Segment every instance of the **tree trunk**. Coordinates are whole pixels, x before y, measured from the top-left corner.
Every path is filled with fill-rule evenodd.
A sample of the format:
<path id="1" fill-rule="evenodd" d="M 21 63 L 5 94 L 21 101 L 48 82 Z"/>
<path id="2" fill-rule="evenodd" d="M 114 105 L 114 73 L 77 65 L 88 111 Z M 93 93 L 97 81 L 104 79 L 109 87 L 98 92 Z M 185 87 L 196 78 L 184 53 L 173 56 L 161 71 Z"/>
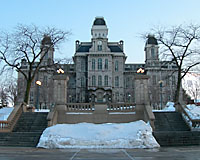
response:
<path id="1" fill-rule="evenodd" d="M 29 79 L 27 81 L 25 93 L 24 100 L 24 101 L 27 105 L 29 102 L 29 95 L 32 81 L 33 80 Z"/>
<path id="2" fill-rule="evenodd" d="M 174 102 L 176 105 L 179 101 L 180 96 L 181 82 L 181 71 L 178 71 L 178 76 L 176 89 L 175 94 Z"/>

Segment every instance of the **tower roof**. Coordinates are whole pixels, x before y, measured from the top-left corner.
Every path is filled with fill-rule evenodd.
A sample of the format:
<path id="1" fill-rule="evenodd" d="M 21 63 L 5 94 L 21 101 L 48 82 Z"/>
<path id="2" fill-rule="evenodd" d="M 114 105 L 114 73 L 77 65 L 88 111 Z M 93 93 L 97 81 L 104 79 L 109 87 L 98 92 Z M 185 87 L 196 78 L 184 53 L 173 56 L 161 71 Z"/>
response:
<path id="1" fill-rule="evenodd" d="M 43 44 L 41 45 L 47 45 L 45 44 L 49 45 L 52 45 L 51 37 L 47 35 L 44 35 L 44 37 L 41 43 Z"/>
<path id="2" fill-rule="evenodd" d="M 147 36 L 148 39 L 147 38 L 146 44 L 149 44 L 158 45 L 157 39 L 153 36 L 155 35 L 148 35 L 148 38 Z"/>
<path id="3" fill-rule="evenodd" d="M 106 25 L 106 23 L 103 17 L 96 17 L 94 21 L 93 25 Z"/>

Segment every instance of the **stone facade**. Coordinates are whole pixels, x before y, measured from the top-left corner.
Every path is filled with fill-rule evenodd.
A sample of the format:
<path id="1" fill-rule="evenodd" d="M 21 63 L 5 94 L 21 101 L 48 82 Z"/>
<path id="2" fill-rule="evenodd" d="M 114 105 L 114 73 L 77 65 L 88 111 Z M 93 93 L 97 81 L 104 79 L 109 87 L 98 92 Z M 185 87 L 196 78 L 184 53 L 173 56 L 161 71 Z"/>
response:
<path id="1" fill-rule="evenodd" d="M 92 37 L 90 42 L 81 42 L 77 40 L 75 43 L 76 49 L 75 53 L 73 57 L 74 64 L 63 64 L 58 66 L 65 72 L 62 76 L 57 73 L 55 69 L 48 76 L 44 77 L 46 73 L 41 71 L 38 75 L 40 75 L 36 78 L 42 81 L 47 81 L 47 85 L 43 89 L 53 89 L 45 91 L 48 98 L 48 106 L 58 102 L 67 103 L 75 103 L 93 102 L 104 103 L 111 102 L 115 103 L 126 102 L 133 103 L 137 102 L 138 95 L 135 91 L 136 87 L 142 87 L 142 81 L 138 83 L 138 75 L 143 74 L 149 76 L 147 87 L 148 85 L 148 92 L 145 97 L 139 97 L 144 99 L 144 101 L 148 98 L 150 102 L 155 108 L 160 106 L 160 107 L 168 101 L 173 101 L 174 90 L 177 78 L 176 73 L 176 65 L 167 61 L 159 61 L 159 46 L 154 36 L 149 35 L 145 45 L 145 63 L 137 64 L 125 64 L 126 56 L 124 52 L 123 41 L 115 42 L 108 42 L 108 29 L 105 21 L 103 17 L 96 17 L 92 26 L 91 33 Z M 35 100 L 38 95 L 38 90 L 36 85 L 33 84 L 30 97 L 30 103 L 36 104 Z M 47 60 L 43 63 L 53 62 L 53 48 L 47 56 Z M 22 75 L 19 74 L 18 79 L 20 82 L 22 79 Z M 42 96 L 40 96 L 39 102 L 43 104 Z M 43 91 L 42 86 L 40 90 L 41 94 Z M 63 86 L 59 90 L 59 85 Z M 37 94 L 32 94 L 32 92 L 37 93 Z M 53 94 L 53 99 L 51 94 Z"/>

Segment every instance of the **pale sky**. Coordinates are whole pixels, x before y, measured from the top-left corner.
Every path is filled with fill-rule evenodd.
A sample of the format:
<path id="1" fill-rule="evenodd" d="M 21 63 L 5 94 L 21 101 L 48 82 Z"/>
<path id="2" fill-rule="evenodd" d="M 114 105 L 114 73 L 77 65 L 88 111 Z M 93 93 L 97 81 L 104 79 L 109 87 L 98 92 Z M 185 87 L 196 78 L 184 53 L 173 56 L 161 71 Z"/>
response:
<path id="1" fill-rule="evenodd" d="M 69 58 L 74 55 L 75 49 L 75 40 L 86 41 L 91 41 L 91 27 L 96 16 L 103 16 L 109 29 L 108 37 L 109 41 L 117 42 L 123 39 L 124 43 L 125 53 L 128 57 L 126 62 L 134 62 L 132 63 L 144 62 L 144 40 L 140 38 L 140 34 L 148 32 L 151 32 L 151 28 L 158 25 L 167 26 L 191 23 L 195 23 L 200 24 L 200 0 L 125 0 L 0 0 L 0 29 L 10 31 L 19 24 L 27 24 L 25 25 L 33 24 L 44 27 L 46 26 L 50 26 L 65 30 L 69 30 L 73 33 L 69 38 L 69 40 L 65 42 L 60 50 L 63 57 L 67 57 Z"/>

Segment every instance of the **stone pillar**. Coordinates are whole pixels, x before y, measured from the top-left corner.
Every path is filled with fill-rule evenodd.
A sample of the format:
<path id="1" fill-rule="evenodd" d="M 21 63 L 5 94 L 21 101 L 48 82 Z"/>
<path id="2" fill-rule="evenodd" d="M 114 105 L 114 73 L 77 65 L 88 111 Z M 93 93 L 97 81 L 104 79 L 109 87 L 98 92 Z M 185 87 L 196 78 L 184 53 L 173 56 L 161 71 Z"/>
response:
<path id="1" fill-rule="evenodd" d="M 67 102 L 67 88 L 68 76 L 64 75 L 60 75 L 62 74 L 58 75 L 55 75 L 54 78 L 54 102 L 57 104 L 66 104 Z"/>
<path id="2" fill-rule="evenodd" d="M 136 105 L 145 104 L 149 104 L 148 89 L 148 78 L 150 78 L 146 75 L 139 75 L 139 74 L 135 76 L 135 99 Z"/>

